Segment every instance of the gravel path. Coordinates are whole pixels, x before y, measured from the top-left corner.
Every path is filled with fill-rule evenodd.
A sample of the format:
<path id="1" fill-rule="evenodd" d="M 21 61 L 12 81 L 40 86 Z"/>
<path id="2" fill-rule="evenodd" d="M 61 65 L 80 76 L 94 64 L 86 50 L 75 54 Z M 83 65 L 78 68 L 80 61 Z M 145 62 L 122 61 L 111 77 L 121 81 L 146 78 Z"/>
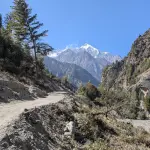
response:
<path id="1" fill-rule="evenodd" d="M 6 131 L 8 125 L 9 125 L 15 120 L 19 117 L 19 116 L 24 110 L 25 109 L 29 109 L 40 106 L 46 105 L 52 103 L 56 103 L 61 100 L 65 97 L 65 92 L 54 92 L 52 93 L 48 96 L 45 98 L 39 98 L 35 100 L 29 101 L 14 101 L 10 103 L 5 104 L 7 103 L 0 104 L 0 138 L 2 138 Z"/>
<path id="2" fill-rule="evenodd" d="M 150 120 L 138 120 L 126 119 L 122 119 L 124 120 L 119 120 L 119 121 L 127 123 L 129 122 L 130 123 L 135 127 L 138 128 L 136 127 L 141 127 L 146 130 L 146 131 L 150 133 Z"/>

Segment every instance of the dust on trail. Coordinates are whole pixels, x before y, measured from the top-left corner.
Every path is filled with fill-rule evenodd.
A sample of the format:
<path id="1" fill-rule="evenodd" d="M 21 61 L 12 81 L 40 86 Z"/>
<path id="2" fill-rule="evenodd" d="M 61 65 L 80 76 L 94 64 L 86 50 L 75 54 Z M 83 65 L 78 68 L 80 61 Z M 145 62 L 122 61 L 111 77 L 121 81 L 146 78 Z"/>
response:
<path id="1" fill-rule="evenodd" d="M 117 120 L 119 121 L 127 123 L 131 123 L 134 127 L 139 128 L 137 127 L 142 127 L 144 129 L 148 132 L 150 133 L 150 120 L 137 120 L 127 119 L 123 119 L 121 120 Z"/>
<path id="2" fill-rule="evenodd" d="M 24 109 L 30 109 L 41 106 L 50 104 L 51 103 L 56 103 L 62 100 L 65 96 L 65 92 L 54 92 L 50 94 L 48 94 L 50 95 L 45 98 L 39 98 L 34 100 L 28 101 L 13 101 L 9 103 L 5 104 L 7 103 L 0 104 L 0 138 L 2 138 L 6 133 L 5 134 L 8 125 L 12 124 L 12 122 L 18 118 L 21 113 L 23 113 Z"/>

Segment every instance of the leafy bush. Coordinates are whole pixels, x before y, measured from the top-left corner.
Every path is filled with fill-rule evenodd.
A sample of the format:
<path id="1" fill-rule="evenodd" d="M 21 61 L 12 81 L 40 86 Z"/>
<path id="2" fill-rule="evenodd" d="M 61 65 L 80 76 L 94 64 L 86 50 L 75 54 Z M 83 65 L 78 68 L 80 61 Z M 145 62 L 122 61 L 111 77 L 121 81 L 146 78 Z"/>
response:
<path id="1" fill-rule="evenodd" d="M 87 97 L 88 97 L 92 100 L 93 100 L 97 97 L 99 97 L 99 95 L 100 95 L 98 90 L 95 86 L 90 83 L 87 83 L 86 86 L 86 93 Z"/>
<path id="2" fill-rule="evenodd" d="M 98 91 L 97 87 L 96 87 L 90 83 L 87 83 L 85 86 L 81 85 L 78 90 L 78 94 L 80 94 L 86 96 L 90 99 L 93 100 L 98 97 L 100 96 L 100 92 Z"/>
<path id="3" fill-rule="evenodd" d="M 98 102 L 102 105 L 107 108 L 107 111 L 112 110 L 114 110 L 117 114 L 118 115 L 124 118 L 128 118 L 133 119 L 137 118 L 139 109 L 139 103 L 137 99 L 132 98 L 126 93 L 122 91 L 111 91 L 111 90 L 109 91 L 105 90 L 101 85 L 99 88 L 101 95 L 99 99 L 97 99 L 97 103 Z"/>
<path id="4" fill-rule="evenodd" d="M 81 85 L 80 86 L 77 91 L 77 92 L 79 95 L 83 95 L 86 96 L 85 92 L 86 94 L 86 90 L 85 86 Z"/>
<path id="5" fill-rule="evenodd" d="M 47 76 L 51 79 L 55 78 L 57 76 L 53 75 L 50 71 L 49 73 L 49 70 L 45 68 L 44 70 Z"/>
<path id="6" fill-rule="evenodd" d="M 110 148 L 106 142 L 107 141 L 102 140 L 104 139 L 100 139 L 91 144 L 86 147 L 85 150 L 110 150 Z"/>
<path id="7" fill-rule="evenodd" d="M 15 64 L 17 67 L 20 66 L 21 62 L 23 58 L 23 52 L 21 48 L 21 47 L 14 43 L 12 39 L 7 35 L 3 33 L 2 34 L 1 36 L 0 34 L 0 58 L 3 58 L 5 63 L 5 60 L 9 60 L 10 62 Z"/>
<path id="8" fill-rule="evenodd" d="M 68 78 L 69 77 L 65 76 L 63 78 L 62 76 L 61 82 L 64 84 L 68 84 Z"/>
<path id="9" fill-rule="evenodd" d="M 148 96 L 144 99 L 144 103 L 147 110 L 148 111 L 150 112 L 150 97 Z"/>

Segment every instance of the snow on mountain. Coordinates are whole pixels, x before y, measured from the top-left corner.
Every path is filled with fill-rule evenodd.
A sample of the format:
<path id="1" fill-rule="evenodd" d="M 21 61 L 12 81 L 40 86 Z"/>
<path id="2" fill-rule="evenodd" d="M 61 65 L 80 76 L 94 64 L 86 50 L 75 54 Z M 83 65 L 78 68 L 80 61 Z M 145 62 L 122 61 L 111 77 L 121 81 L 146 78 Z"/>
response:
<path id="1" fill-rule="evenodd" d="M 82 51 L 85 51 L 89 53 L 92 57 L 97 58 L 102 58 L 107 60 L 105 61 L 108 61 L 110 63 L 117 62 L 115 61 L 120 61 L 122 58 L 121 57 L 117 55 L 113 55 L 108 52 L 102 52 L 96 48 L 92 46 L 89 44 L 85 43 L 83 46 L 74 48 L 66 48 L 63 50 L 58 50 L 54 51 L 49 54 L 49 57 L 55 58 L 62 54 L 63 52 L 68 51 L 73 51 L 74 53 L 78 53 Z"/>
<path id="2" fill-rule="evenodd" d="M 110 53 L 108 52 L 101 52 L 106 55 Z"/>
<path id="3" fill-rule="evenodd" d="M 63 50 L 59 50 L 53 51 L 49 54 L 49 57 L 53 58 L 60 62 L 65 63 L 74 64 L 81 67 L 90 73 L 93 77 L 99 81 L 101 80 L 101 77 L 102 71 L 106 66 L 111 64 L 112 63 L 117 61 L 115 60 L 121 60 L 121 57 L 112 55 L 108 52 L 104 52 L 100 51 L 96 48 L 86 43 L 86 44 L 80 47 L 71 48 L 67 47 Z M 82 73 L 79 75 L 84 76 L 85 74 L 83 75 Z M 57 69 L 56 67 L 55 69 Z M 67 65 L 66 66 L 67 68 Z"/>
<path id="4" fill-rule="evenodd" d="M 103 58 L 110 62 L 111 63 L 115 63 L 113 62 L 120 61 L 122 58 L 118 55 L 113 55 L 108 52 L 100 52 L 102 53 L 98 56 L 101 58 Z"/>
<path id="5" fill-rule="evenodd" d="M 49 55 L 48 56 L 52 58 L 55 58 L 68 49 L 63 49 L 65 50 L 56 50 L 49 52 Z"/>
<path id="6" fill-rule="evenodd" d="M 85 44 L 78 49 L 80 49 L 84 50 L 90 54 L 95 58 L 97 58 L 99 56 L 100 52 L 99 50 L 90 45 L 86 43 L 87 44 Z"/>

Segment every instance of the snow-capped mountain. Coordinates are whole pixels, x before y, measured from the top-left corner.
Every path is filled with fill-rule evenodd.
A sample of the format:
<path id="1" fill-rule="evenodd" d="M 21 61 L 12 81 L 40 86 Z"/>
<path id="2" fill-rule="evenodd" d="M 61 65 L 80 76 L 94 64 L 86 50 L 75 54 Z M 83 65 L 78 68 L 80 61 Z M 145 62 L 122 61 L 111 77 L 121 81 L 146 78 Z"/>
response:
<path id="1" fill-rule="evenodd" d="M 100 52 L 99 50 L 90 45 L 86 43 L 87 44 L 85 44 L 78 49 L 84 51 L 85 51 L 92 55 L 95 59 L 96 58 L 99 56 Z"/>
<path id="2" fill-rule="evenodd" d="M 100 81 L 101 79 L 101 75 L 103 68 L 112 63 L 117 61 L 121 60 L 121 57 L 112 55 L 110 53 L 106 52 L 102 52 L 90 45 L 86 43 L 86 44 L 82 45 L 84 46 L 73 48 L 66 48 L 63 50 L 58 50 L 54 51 L 49 54 L 49 57 L 56 59 L 58 61 L 73 64 L 77 65 L 88 71 L 93 77 Z"/>
<path id="3" fill-rule="evenodd" d="M 74 48 L 66 48 L 62 50 L 57 50 L 50 53 L 49 56 L 50 57 L 56 58 L 58 56 L 62 54 L 60 53 L 62 53 L 69 50 L 69 51 L 73 51 L 75 53 L 79 53 L 81 51 L 85 51 L 89 53 L 89 54 L 95 58 L 103 58 L 107 60 L 108 62 L 112 63 L 118 61 L 122 60 L 121 59 L 121 57 L 117 55 L 113 55 L 108 52 L 102 52 L 96 48 L 92 46 L 89 44 L 85 43 L 83 46 Z"/>

